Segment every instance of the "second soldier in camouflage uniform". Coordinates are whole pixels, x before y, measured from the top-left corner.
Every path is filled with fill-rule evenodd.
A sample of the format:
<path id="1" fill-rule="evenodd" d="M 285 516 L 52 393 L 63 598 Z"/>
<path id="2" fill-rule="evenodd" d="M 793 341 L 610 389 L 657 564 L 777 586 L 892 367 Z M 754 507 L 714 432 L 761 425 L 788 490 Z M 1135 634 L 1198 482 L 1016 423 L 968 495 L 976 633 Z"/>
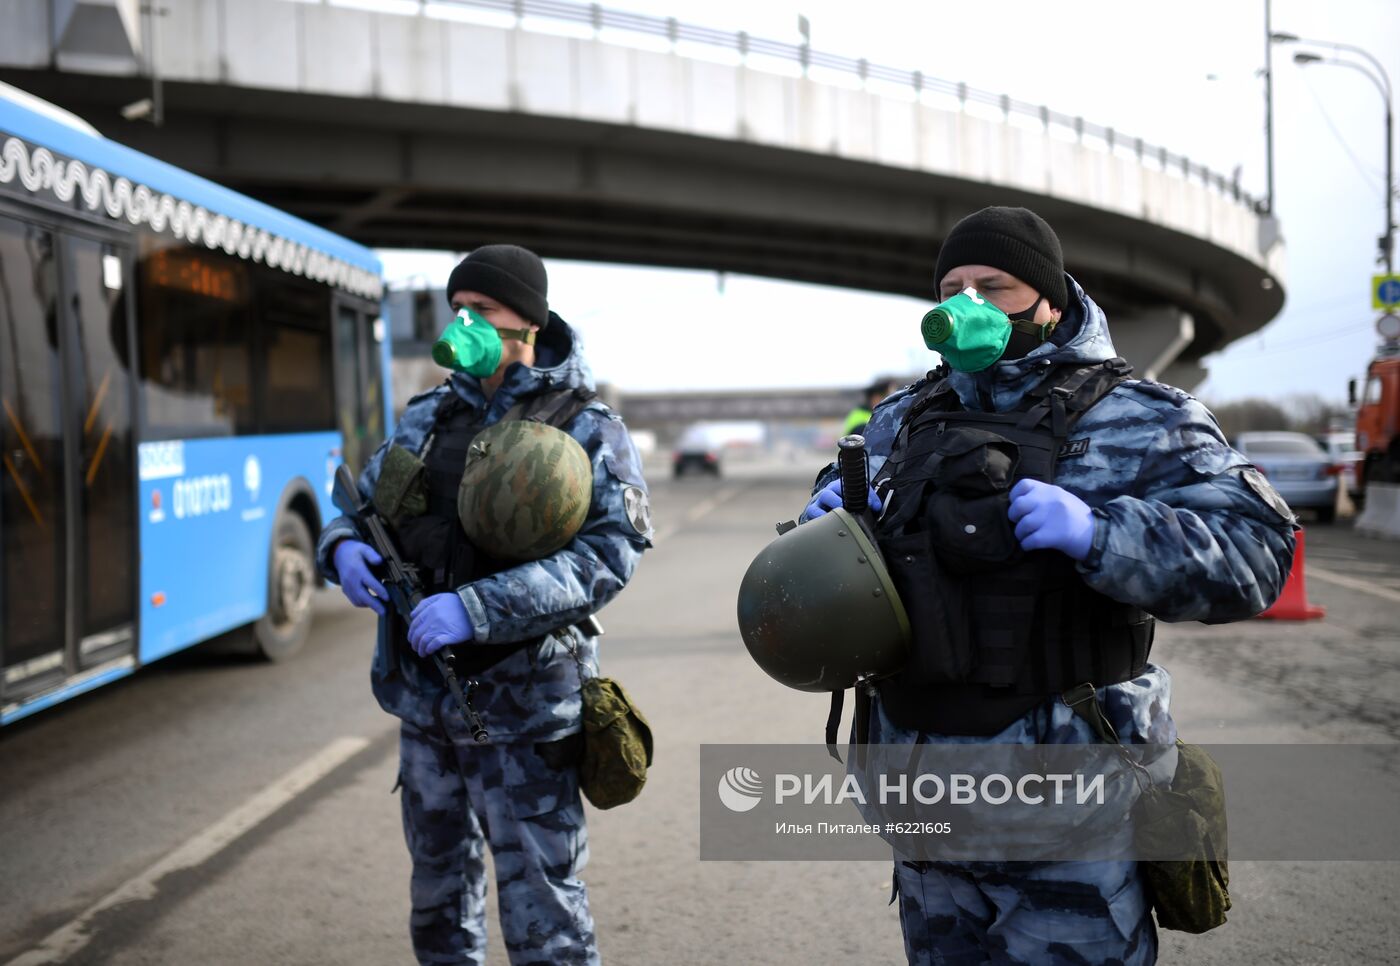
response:
<path id="1" fill-rule="evenodd" d="M 403 826 L 413 864 L 411 934 L 419 963 L 485 963 L 486 846 L 492 849 L 505 945 L 512 965 L 599 963 L 585 887 L 578 875 L 588 859 L 588 842 L 577 777 L 581 677 L 596 674 L 596 637 L 579 624 L 612 599 L 630 579 L 650 536 L 646 490 L 637 453 L 619 417 L 595 399 L 562 428 L 582 446 L 592 465 L 593 485 L 587 518 L 570 543 L 551 555 L 521 563 L 498 560 L 464 545 L 453 499 L 470 439 L 520 403 L 562 390 L 593 391 L 592 378 L 572 329 L 547 307 L 545 267 L 531 251 L 495 244 L 472 252 L 453 272 L 446 293 L 455 310 L 468 307 L 509 337 L 494 373 L 479 377 L 456 371 L 443 385 L 411 400 L 388 443 L 372 458 L 358 481 L 364 496 L 373 495 L 388 448 L 394 444 L 423 457 L 429 482 L 428 513 L 416 522 L 404 554 L 423 567 L 431 585 L 408 627 L 391 612 L 382 619 L 370 678 L 382 708 L 402 719 L 400 751 Z M 383 589 L 370 571 L 377 559 L 343 516 L 326 527 L 318 545 L 318 564 L 353 602 L 385 614 Z M 451 644 L 463 669 L 481 681 L 472 698 L 490 733 L 490 744 L 475 743 L 432 664 L 419 658 Z"/>
<path id="2" fill-rule="evenodd" d="M 1294 545 L 1292 513 L 1246 459 L 1228 446 L 1210 412 L 1187 393 L 1159 383 L 1132 379 L 1120 383 L 1083 414 L 1055 465 L 1053 483 L 1022 481 L 1011 492 L 1010 516 L 1022 548 L 1063 552 L 1089 590 L 1167 621 L 1230 621 L 1258 614 L 1278 596 L 1291 564 Z M 1146 964 L 1156 959 L 1156 933 L 1135 862 L 941 863 L 896 861 L 895 878 L 909 963 Z M 990 208 L 964 218 L 944 242 L 935 276 L 941 299 L 949 299 L 970 286 L 1013 320 L 1054 327 L 1043 342 L 1019 327 L 996 362 L 975 371 L 942 370 L 964 411 L 1008 413 L 1057 369 L 1100 364 L 1115 356 L 1104 313 L 1064 271 L 1058 238 L 1044 221 L 1026 209 Z M 1089 744 L 1099 740 L 1089 726 L 1055 695 L 1046 696 L 996 733 L 925 730 L 893 721 L 890 702 L 877 695 L 871 703 L 870 743 Z M 1148 662 L 1126 679 L 1098 689 L 1099 704 L 1122 741 L 1170 745 L 1177 736 L 1169 710 L 1172 684 L 1166 669 Z M 878 481 L 911 406 L 927 379 L 885 398 L 864 429 L 872 479 Z M 840 485 L 834 465 L 819 475 L 804 520 L 840 505 Z M 993 570 L 983 578 L 993 585 L 1001 576 Z M 940 702 L 929 690 L 925 703 Z"/>

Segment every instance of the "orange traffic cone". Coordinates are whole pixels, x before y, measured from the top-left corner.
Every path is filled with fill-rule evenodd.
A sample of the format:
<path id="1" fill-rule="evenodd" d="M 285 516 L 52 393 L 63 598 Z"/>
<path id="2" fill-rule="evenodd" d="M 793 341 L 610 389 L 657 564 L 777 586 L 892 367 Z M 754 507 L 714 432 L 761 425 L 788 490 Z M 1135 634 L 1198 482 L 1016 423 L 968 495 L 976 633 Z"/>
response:
<path id="1" fill-rule="evenodd" d="M 1308 603 L 1305 584 L 1304 564 L 1305 546 L 1305 531 L 1299 530 L 1296 536 L 1296 548 L 1291 570 L 1281 594 L 1274 604 L 1257 616 L 1264 619 L 1296 620 L 1300 621 L 1322 618 L 1326 612 L 1325 607 Z"/>

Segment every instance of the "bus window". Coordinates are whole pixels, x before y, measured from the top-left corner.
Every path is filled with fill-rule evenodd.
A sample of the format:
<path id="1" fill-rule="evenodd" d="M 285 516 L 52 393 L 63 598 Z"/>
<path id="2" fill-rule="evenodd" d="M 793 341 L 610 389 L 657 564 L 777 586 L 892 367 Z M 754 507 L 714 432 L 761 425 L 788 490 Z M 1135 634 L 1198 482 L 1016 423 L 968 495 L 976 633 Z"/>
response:
<path id="1" fill-rule="evenodd" d="M 6 691 L 25 690 L 31 679 L 62 671 L 66 609 L 65 583 L 67 526 L 60 347 L 58 331 L 58 281 L 54 236 L 47 230 L 0 216 L 0 556 L 4 557 L 0 577 L 0 661 L 4 668 L 3 686 Z"/>
<path id="2" fill-rule="evenodd" d="M 187 247 L 155 247 L 158 239 L 144 236 L 140 271 L 140 357 L 147 440 L 219 436 L 256 432 L 250 376 L 250 296 L 245 263 L 221 253 Z"/>
<path id="3" fill-rule="evenodd" d="M 336 354 L 340 390 L 339 425 L 344 441 L 344 461 L 357 473 L 384 440 L 384 412 L 383 377 L 379 354 L 380 347 L 374 336 L 374 321 L 363 307 L 339 300 L 336 305 Z"/>
<path id="4" fill-rule="evenodd" d="M 261 368 L 264 384 L 262 432 L 272 433 L 304 432 L 335 429 L 335 409 L 331 343 L 330 296 L 326 288 L 297 280 L 275 270 L 260 268 L 257 275 L 258 307 L 266 363 Z"/>
<path id="5" fill-rule="evenodd" d="M 77 436 L 81 464 L 76 486 L 81 524 L 78 541 L 79 667 L 102 662 L 116 652 L 131 650 L 136 595 L 136 568 L 112 563 L 136 559 L 132 408 L 127 319 L 126 266 L 123 251 L 107 243 L 64 234 L 66 300 L 74 312 L 73 345 L 76 358 L 68 396 L 77 420 L 69 428 Z"/>
<path id="6" fill-rule="evenodd" d="M 364 375 L 364 456 L 366 461 L 385 439 L 385 411 L 380 346 L 376 333 L 381 339 L 385 336 L 383 323 L 377 321 L 368 314 L 362 313 L 359 330 L 360 342 L 360 354 Z"/>

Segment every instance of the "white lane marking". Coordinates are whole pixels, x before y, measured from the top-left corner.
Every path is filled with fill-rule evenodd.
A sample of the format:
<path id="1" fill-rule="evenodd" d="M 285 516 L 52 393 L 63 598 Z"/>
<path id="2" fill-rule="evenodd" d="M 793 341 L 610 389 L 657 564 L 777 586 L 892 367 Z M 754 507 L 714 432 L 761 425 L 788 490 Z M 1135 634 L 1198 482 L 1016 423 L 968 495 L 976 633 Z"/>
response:
<path id="1" fill-rule="evenodd" d="M 1343 565 L 1348 571 L 1354 574 L 1370 575 L 1374 573 L 1383 577 L 1389 577 L 1397 572 L 1395 564 L 1386 562 L 1342 561 L 1324 557 L 1320 561 L 1325 567 L 1335 563 Z M 1314 555 L 1309 553 L 1309 559 L 1313 559 Z"/>
<path id="2" fill-rule="evenodd" d="M 197 834 L 143 872 L 119 886 L 71 921 L 53 932 L 39 944 L 9 962 L 6 966 L 36 966 L 64 961 L 84 948 L 92 938 L 89 929 L 94 917 L 108 909 L 130 902 L 152 899 L 155 895 L 159 882 L 170 873 L 199 866 L 266 819 L 370 743 L 361 737 L 342 737 L 332 742 L 314 756 L 272 783 L 206 829 Z"/>
<path id="3" fill-rule="evenodd" d="M 747 486 L 731 486 L 721 490 L 712 497 L 697 504 L 686 513 L 682 524 L 675 524 L 658 531 L 654 534 L 653 542 L 657 544 L 679 532 L 686 525 L 696 523 L 706 515 L 747 489 Z"/>
<path id="4" fill-rule="evenodd" d="M 1400 591 L 1393 590 L 1361 580 L 1349 577 L 1309 565 L 1305 565 L 1305 575 L 1312 577 L 1344 587 L 1373 595 L 1389 601 L 1400 603 Z"/>

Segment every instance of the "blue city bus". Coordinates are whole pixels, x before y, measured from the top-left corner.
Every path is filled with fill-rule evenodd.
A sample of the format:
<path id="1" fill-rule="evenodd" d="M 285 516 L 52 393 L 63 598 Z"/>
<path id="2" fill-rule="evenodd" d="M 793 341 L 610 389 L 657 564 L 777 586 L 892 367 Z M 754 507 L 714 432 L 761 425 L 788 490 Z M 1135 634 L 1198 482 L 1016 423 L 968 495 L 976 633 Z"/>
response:
<path id="1" fill-rule="evenodd" d="M 0 84 L 0 721 L 3 725 L 132 673 L 139 666 L 221 634 L 278 661 L 297 651 L 310 630 L 314 537 L 331 515 L 332 473 L 343 459 L 358 468 L 384 437 L 390 417 L 388 343 L 379 311 L 383 275 L 378 258 L 367 248 L 107 139 L 71 114 Z"/>

